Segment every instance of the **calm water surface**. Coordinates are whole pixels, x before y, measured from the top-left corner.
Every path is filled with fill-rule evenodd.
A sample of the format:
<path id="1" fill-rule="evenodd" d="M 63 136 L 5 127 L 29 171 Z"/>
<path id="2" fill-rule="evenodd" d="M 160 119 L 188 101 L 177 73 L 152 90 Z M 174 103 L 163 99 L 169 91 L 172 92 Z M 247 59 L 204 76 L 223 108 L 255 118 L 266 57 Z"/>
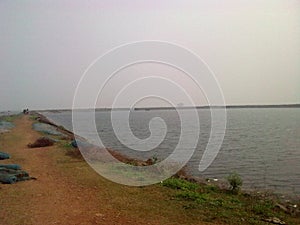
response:
<path id="1" fill-rule="evenodd" d="M 193 156 L 187 165 L 190 173 L 196 176 L 212 178 L 224 179 L 230 172 L 235 171 L 241 175 L 244 181 L 243 188 L 246 189 L 271 190 L 279 193 L 300 196 L 300 108 L 293 108 L 253 109 L 246 108 L 242 109 L 227 109 L 227 127 L 225 136 L 222 147 L 217 157 L 207 170 L 201 173 L 198 170 L 199 163 L 207 144 L 210 132 L 210 112 L 207 108 L 198 110 L 200 123 L 200 134 L 198 146 Z M 139 138 L 144 139 L 150 136 L 149 125 L 149 121 L 155 117 L 159 117 L 163 119 L 167 126 L 167 133 L 165 139 L 154 150 L 147 152 L 140 152 L 131 150 L 122 144 L 115 135 L 111 125 L 111 116 L 110 111 L 96 111 L 96 121 L 98 134 L 88 133 L 87 138 L 91 141 L 99 135 L 102 141 L 106 146 L 121 152 L 129 156 L 144 159 L 156 156 L 160 159 L 166 158 L 175 148 L 178 142 L 180 134 L 180 123 L 178 115 L 175 110 L 151 110 L 149 111 L 132 111 L 130 115 L 130 127 L 135 136 Z M 43 112 L 43 114 L 56 123 L 72 130 L 72 115 L 70 111 L 63 111 L 61 112 Z M 90 130 L 85 125 L 86 113 L 82 111 L 82 129 Z M 124 112 L 118 111 L 119 115 L 120 121 Z M 191 124 L 191 129 L 193 129 L 194 124 Z"/>

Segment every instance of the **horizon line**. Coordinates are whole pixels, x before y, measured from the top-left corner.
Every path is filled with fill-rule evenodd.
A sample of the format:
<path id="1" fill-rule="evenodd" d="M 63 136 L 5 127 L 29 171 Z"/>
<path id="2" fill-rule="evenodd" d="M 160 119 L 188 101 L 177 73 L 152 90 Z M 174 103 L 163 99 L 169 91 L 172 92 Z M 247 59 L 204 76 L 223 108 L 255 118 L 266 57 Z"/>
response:
<path id="1" fill-rule="evenodd" d="M 298 104 L 257 104 L 251 105 L 253 104 L 239 105 L 224 105 L 226 106 L 217 105 L 193 106 L 189 106 L 165 107 L 161 106 L 149 107 L 131 107 L 133 108 L 125 107 L 118 107 L 114 108 L 108 107 L 88 108 L 77 108 L 74 110 L 97 110 L 95 111 L 105 110 L 109 111 L 110 110 L 160 110 L 181 109 L 192 109 L 194 108 L 199 109 L 220 108 L 300 108 L 300 103 Z M 30 110 L 33 111 L 70 111 L 73 109 L 68 109 L 64 108 L 66 109 L 37 109 Z"/>

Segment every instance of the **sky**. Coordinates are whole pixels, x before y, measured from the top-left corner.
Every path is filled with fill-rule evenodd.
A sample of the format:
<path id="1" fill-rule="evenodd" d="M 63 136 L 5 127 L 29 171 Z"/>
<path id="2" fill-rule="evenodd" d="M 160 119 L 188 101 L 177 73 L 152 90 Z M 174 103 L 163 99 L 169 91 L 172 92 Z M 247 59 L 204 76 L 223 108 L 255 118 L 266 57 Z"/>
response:
<path id="1" fill-rule="evenodd" d="M 239 0 L 218 1 L 214 0 L 206 1 L 202 0 L 130 1 L 113 0 L 91 1 L 64 0 L 42 1 L 22 1 L 0 0 L 0 111 L 30 109 L 63 109 L 72 107 L 76 89 L 83 74 L 95 59 L 114 48 L 129 43 L 146 40 L 157 40 L 181 46 L 193 52 L 201 58 L 213 72 L 224 95 L 225 103 L 229 105 L 258 104 L 287 104 L 300 103 L 300 1 L 288 0 L 243 1 Z M 101 100 L 97 100 L 96 107 L 110 107 L 114 102 L 118 94 L 126 84 L 136 81 L 141 77 L 158 76 L 168 79 L 183 87 L 196 105 L 207 105 L 209 97 L 189 80 L 183 72 L 162 64 L 146 63 L 139 65 L 134 65 L 119 72 L 103 89 Z M 165 104 L 163 98 L 142 98 L 144 86 L 152 90 L 159 90 L 161 95 L 173 95 L 175 104 L 187 104 L 181 92 L 168 85 L 164 86 L 164 81 L 157 79 L 150 79 L 139 86 L 137 81 L 129 92 L 141 98 L 139 104 L 143 106 L 160 106 Z M 128 103 L 117 101 L 120 107 L 126 107 Z M 100 73 L 101 68 L 98 72 L 103 79 L 108 75 Z M 90 89 L 86 87 L 87 97 Z"/>

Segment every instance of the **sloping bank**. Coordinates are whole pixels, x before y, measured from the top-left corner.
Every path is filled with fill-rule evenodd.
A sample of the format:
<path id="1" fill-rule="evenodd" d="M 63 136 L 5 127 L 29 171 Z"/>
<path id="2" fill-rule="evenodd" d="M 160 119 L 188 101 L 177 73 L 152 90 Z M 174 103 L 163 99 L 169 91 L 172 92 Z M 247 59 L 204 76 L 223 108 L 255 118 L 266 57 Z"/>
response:
<path id="1" fill-rule="evenodd" d="M 188 176 L 183 171 L 179 171 L 181 172 L 157 185 L 153 185 L 163 192 L 167 188 L 169 193 L 160 201 L 172 202 L 179 205 L 186 214 L 197 213 L 202 216 L 203 221 L 224 224 L 266 224 L 270 223 L 277 224 L 300 224 L 299 213 L 299 202 L 280 202 L 276 195 L 264 193 L 248 193 L 230 190 L 224 187 L 221 187 L 214 183 L 201 180 Z M 62 143 L 67 149 L 67 155 L 83 160 L 79 151 L 73 141 L 73 148 L 71 144 L 74 139 L 74 134 L 60 126 L 58 126 L 42 115 L 35 113 L 33 116 L 37 122 L 47 125 L 38 125 L 37 127 L 42 128 L 39 131 L 52 138 L 56 138 L 58 143 Z M 109 149 L 112 155 L 122 162 L 139 166 L 146 166 L 156 162 L 149 160 L 145 162 L 126 157 Z M 85 142 L 81 137 L 80 141 Z M 92 148 L 94 146 L 88 146 Z"/>

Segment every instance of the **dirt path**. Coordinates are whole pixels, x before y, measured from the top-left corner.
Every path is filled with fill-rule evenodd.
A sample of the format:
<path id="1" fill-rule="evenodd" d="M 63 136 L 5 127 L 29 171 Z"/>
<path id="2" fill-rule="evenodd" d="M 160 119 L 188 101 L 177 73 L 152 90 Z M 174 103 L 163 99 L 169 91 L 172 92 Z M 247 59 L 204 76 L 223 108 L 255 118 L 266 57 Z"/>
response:
<path id="1" fill-rule="evenodd" d="M 20 164 L 29 174 L 37 179 L 9 185 L 0 184 L 0 225 L 42 225 L 59 224 L 63 225 L 90 224 L 211 224 L 200 222 L 201 215 L 196 211 L 191 210 L 183 211 L 181 203 L 170 200 L 170 190 L 162 188 L 157 185 L 142 188 L 122 186 L 111 182 L 98 175 L 83 161 L 66 156 L 66 149 L 59 145 L 43 148 L 28 149 L 27 144 L 33 142 L 42 135 L 32 129 L 32 120 L 27 116 L 22 116 L 14 121 L 16 127 L 9 132 L 0 135 L 0 150 L 11 154 L 11 159 L 0 162 L 5 164 L 12 163 Z"/>
<path id="2" fill-rule="evenodd" d="M 2 135 L 0 148 L 11 154 L 12 158 L 2 163 L 17 163 L 32 176 L 38 179 L 24 182 L 19 182 L 12 185 L 0 185 L 1 197 L 0 202 L 1 206 L 0 219 L 1 224 L 61 224 L 124 224 L 133 222 L 126 218 L 117 217 L 117 212 L 112 210 L 108 211 L 101 206 L 98 201 L 93 201 L 93 197 L 97 194 L 97 190 L 86 187 L 80 186 L 70 179 L 59 170 L 49 155 L 49 152 L 58 151 L 58 147 L 54 146 L 45 148 L 28 149 L 26 145 L 42 135 L 32 130 L 32 122 L 28 116 L 23 116 L 16 121 L 16 127 L 10 133 Z"/>

